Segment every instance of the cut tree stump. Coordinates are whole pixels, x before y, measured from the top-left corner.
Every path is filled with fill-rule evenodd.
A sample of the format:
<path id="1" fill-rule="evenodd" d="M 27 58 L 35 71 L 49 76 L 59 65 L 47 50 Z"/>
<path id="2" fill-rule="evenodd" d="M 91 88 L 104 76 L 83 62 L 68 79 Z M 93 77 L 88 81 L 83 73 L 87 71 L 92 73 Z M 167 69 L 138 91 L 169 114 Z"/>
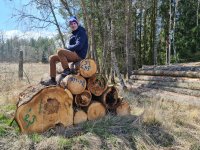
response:
<path id="1" fill-rule="evenodd" d="M 75 102 L 77 106 L 82 107 L 88 106 L 90 104 L 92 97 L 91 93 L 87 90 L 86 90 L 80 94 L 76 95 L 75 98 Z"/>
<path id="2" fill-rule="evenodd" d="M 107 88 L 107 80 L 103 75 L 99 74 L 97 74 L 93 75 L 90 79 L 89 77 L 87 87 L 90 92 L 96 96 L 99 96 L 103 94 L 103 93 Z"/>
<path id="3" fill-rule="evenodd" d="M 92 59 L 85 59 L 81 61 L 80 64 L 80 73 L 83 77 L 88 78 L 93 76 L 97 71 L 97 66 L 94 60 Z"/>
<path id="4" fill-rule="evenodd" d="M 76 112 L 75 110 L 74 119 L 74 124 L 77 124 L 87 121 L 87 113 L 86 113 L 82 110 L 77 110 Z"/>
<path id="5" fill-rule="evenodd" d="M 15 115 L 15 119 L 19 126 L 22 133 L 28 133 L 39 132 L 37 133 L 43 132 L 48 129 L 55 126 L 57 124 L 62 124 L 65 126 L 69 126 L 73 124 L 73 112 L 74 112 L 72 107 L 73 103 L 73 97 L 70 91 L 68 90 L 64 90 L 63 88 L 54 86 L 44 87 L 43 87 L 39 85 L 34 87 L 30 87 L 22 93 L 20 94 L 20 98 L 18 103 L 17 106 L 17 110 Z"/>
<path id="6" fill-rule="evenodd" d="M 106 114 L 106 109 L 102 103 L 95 101 L 93 101 L 88 107 L 87 113 L 88 119 L 89 120 L 94 120 L 104 117 Z"/>
<path id="7" fill-rule="evenodd" d="M 116 87 L 114 86 L 109 86 L 106 91 L 102 94 L 101 99 L 101 100 L 108 110 L 109 109 L 115 109 L 117 107 L 118 101 L 118 92 Z"/>
<path id="8" fill-rule="evenodd" d="M 69 75 L 65 77 L 61 82 L 62 82 L 61 85 L 62 86 L 67 87 L 67 90 L 68 88 L 70 92 L 75 95 L 78 94 L 80 94 L 85 90 L 86 86 L 86 81 L 82 76 L 78 75 Z"/>
<path id="9" fill-rule="evenodd" d="M 122 116 L 129 115 L 131 110 L 129 105 L 127 101 L 122 101 L 116 109 L 116 111 L 117 115 Z"/>

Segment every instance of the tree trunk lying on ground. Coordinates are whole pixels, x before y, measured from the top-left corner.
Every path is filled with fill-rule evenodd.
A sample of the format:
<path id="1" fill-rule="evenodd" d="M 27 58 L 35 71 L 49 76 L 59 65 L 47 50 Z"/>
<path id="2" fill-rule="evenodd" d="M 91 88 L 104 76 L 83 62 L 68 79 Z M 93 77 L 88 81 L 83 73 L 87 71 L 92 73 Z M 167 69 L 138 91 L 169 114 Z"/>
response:
<path id="1" fill-rule="evenodd" d="M 72 94 L 67 90 L 60 87 L 51 86 L 49 87 L 43 87 L 39 86 L 37 87 L 33 87 L 28 89 L 28 91 L 24 91 L 24 93 L 21 93 L 20 100 L 18 104 L 18 108 L 15 115 L 15 119 L 17 122 L 20 128 L 21 132 L 26 133 L 38 132 L 42 132 L 54 126 L 59 123 L 63 124 L 65 126 L 69 126 L 73 124 L 73 110 L 72 106 L 73 100 Z M 34 93 L 34 94 L 31 98 L 32 93 Z"/>
<path id="2" fill-rule="evenodd" d="M 153 85 L 168 86 L 172 87 L 185 88 L 195 90 L 200 90 L 200 86 L 199 82 L 189 83 L 173 82 L 169 82 L 155 81 L 151 81 L 135 80 L 129 80 L 129 82 L 128 80 L 129 84 L 138 84 L 136 83 L 140 84 L 149 85 Z"/>
<path id="3" fill-rule="evenodd" d="M 200 78 L 192 78 L 182 77 L 178 77 L 162 76 L 156 76 L 140 75 L 131 75 L 130 79 L 135 80 L 139 80 L 152 81 L 156 81 L 171 82 L 177 82 L 192 83 L 199 82 L 200 84 Z"/>
<path id="4" fill-rule="evenodd" d="M 135 70 L 131 72 L 133 73 L 131 74 L 136 75 L 145 75 L 160 76 L 165 76 L 180 77 L 185 77 L 196 78 L 200 78 L 200 72 L 186 71 L 171 71 L 155 70 Z"/>

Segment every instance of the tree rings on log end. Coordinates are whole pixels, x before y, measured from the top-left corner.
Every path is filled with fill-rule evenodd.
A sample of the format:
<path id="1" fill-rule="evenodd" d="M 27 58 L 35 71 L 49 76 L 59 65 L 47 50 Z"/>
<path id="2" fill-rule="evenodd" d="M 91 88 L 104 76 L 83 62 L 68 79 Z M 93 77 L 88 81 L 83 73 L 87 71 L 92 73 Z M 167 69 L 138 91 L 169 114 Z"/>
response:
<path id="1" fill-rule="evenodd" d="M 97 71 L 97 66 L 94 60 L 92 59 L 85 59 L 81 61 L 80 64 L 80 73 L 83 77 L 88 78 L 94 75 Z"/>
<path id="2" fill-rule="evenodd" d="M 104 117 L 106 114 L 106 110 L 103 104 L 99 102 L 94 102 L 90 104 L 87 111 L 88 119 L 89 120 L 96 120 L 96 119 Z"/>
<path id="3" fill-rule="evenodd" d="M 80 94 L 85 90 L 86 86 L 86 81 L 82 76 L 76 75 L 70 75 L 67 77 L 65 78 L 69 78 L 67 80 L 67 89 L 69 89 L 69 91 L 73 94 Z"/>
<path id="4" fill-rule="evenodd" d="M 88 79 L 88 82 L 87 87 L 90 92 L 96 96 L 99 96 L 103 94 L 103 93 L 107 88 L 107 80 L 103 75 L 99 74 L 95 74 L 95 75 Z"/>
<path id="5" fill-rule="evenodd" d="M 75 112 L 74 117 L 74 124 L 77 124 L 87 121 L 87 114 L 82 110 L 77 110 L 79 111 Z"/>
<path id="6" fill-rule="evenodd" d="M 21 132 L 25 133 L 42 132 L 54 126 L 59 123 L 64 125 L 65 126 L 69 126 L 73 124 L 73 112 L 74 112 L 72 107 L 73 103 L 73 99 L 72 95 L 69 90 L 64 90 L 64 89 L 60 87 L 53 86 L 51 87 L 46 87 L 39 91 L 32 97 L 31 96 L 29 101 L 25 100 L 18 108 L 15 115 L 15 119 L 17 122 L 20 128 Z M 25 94 L 29 94 L 31 93 L 27 93 Z"/>

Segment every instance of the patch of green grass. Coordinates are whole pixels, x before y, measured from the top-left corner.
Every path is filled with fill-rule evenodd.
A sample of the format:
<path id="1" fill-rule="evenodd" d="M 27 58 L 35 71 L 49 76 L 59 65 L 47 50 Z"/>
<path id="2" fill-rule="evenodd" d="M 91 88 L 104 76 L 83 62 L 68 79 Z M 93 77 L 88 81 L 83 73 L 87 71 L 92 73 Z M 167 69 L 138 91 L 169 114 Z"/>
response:
<path id="1" fill-rule="evenodd" d="M 32 134 L 30 134 L 29 137 L 34 143 L 38 143 L 44 139 L 45 138 L 41 135 L 36 133 Z"/>
<path id="2" fill-rule="evenodd" d="M 190 150 L 200 150 L 200 143 L 195 143 L 190 146 Z"/>
<path id="3" fill-rule="evenodd" d="M 0 126 L 0 137 L 1 137 L 5 136 L 7 132 L 5 126 Z"/>

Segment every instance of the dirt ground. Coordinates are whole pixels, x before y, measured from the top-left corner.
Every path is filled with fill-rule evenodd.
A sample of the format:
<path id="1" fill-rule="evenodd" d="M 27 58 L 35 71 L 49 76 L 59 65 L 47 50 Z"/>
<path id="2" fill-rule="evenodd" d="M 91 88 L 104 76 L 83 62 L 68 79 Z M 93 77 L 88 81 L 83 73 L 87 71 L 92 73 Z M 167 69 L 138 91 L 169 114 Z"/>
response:
<path id="1" fill-rule="evenodd" d="M 123 117 L 112 116 L 112 113 L 99 120 L 93 121 L 88 121 L 82 124 L 66 128 L 61 128 L 57 127 L 42 134 L 34 134 L 26 135 L 20 134 L 16 122 L 11 128 L 9 125 L 16 109 L 15 105 L 19 93 L 32 84 L 37 84 L 43 75 L 49 71 L 49 67 L 48 64 L 24 64 L 25 74 L 23 80 L 18 80 L 17 64 L 0 63 L 0 149 L 4 150 L 13 149 L 13 150 L 30 149 L 44 150 L 45 149 L 78 149 L 111 149 L 115 150 L 120 149 L 127 149 L 150 150 L 159 149 L 170 150 L 174 149 L 187 150 L 187 149 L 196 150 L 200 150 L 200 111 L 199 107 L 192 104 L 183 103 L 172 101 L 166 101 L 157 97 L 153 97 L 149 98 L 145 96 L 127 91 L 120 91 L 121 96 L 125 99 L 129 101 L 131 108 L 131 115 Z"/>

